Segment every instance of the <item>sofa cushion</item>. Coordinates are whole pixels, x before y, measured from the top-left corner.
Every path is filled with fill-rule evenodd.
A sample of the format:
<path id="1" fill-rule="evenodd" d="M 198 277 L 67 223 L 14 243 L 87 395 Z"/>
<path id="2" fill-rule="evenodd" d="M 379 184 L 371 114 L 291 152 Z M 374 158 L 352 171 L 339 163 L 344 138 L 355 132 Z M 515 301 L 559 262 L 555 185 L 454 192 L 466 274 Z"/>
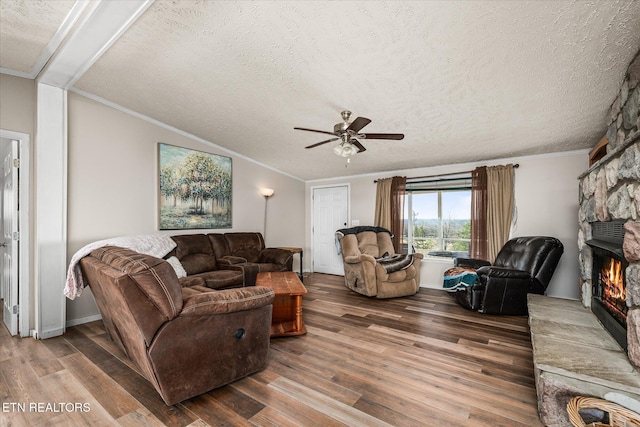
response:
<path id="1" fill-rule="evenodd" d="M 196 294 L 186 299 L 182 314 L 184 316 L 190 316 L 227 313 L 254 309 L 272 303 L 274 296 L 274 291 L 266 287 L 249 287 L 251 288 L 231 289 L 223 290 L 216 292 L 209 292 Z"/>
<path id="2" fill-rule="evenodd" d="M 260 253 L 265 247 L 264 241 L 260 233 L 250 232 L 240 232 L 236 233 L 227 233 L 224 235 L 229 247 L 230 255 L 246 258 L 248 262 L 258 262 Z"/>
<path id="3" fill-rule="evenodd" d="M 282 265 L 287 266 L 292 263 L 293 253 L 287 250 L 282 249 L 278 248 L 266 248 L 260 252 L 259 261 L 261 263 L 269 263 L 278 264 Z"/>
<path id="4" fill-rule="evenodd" d="M 244 283 L 244 276 L 241 269 L 233 270 L 218 270 L 201 273 L 190 276 L 191 280 L 203 280 L 206 287 L 213 289 L 220 289 L 236 287 L 242 287 Z"/>
<path id="5" fill-rule="evenodd" d="M 187 235 L 171 236 L 177 244 L 175 255 L 180 261 L 188 275 L 192 275 L 217 269 L 216 259 L 209 239 L 205 234 L 195 234 L 193 235 Z"/>
<path id="6" fill-rule="evenodd" d="M 211 233 L 207 235 L 215 255 L 217 259 L 221 259 L 222 257 L 229 256 L 231 253 L 226 239 L 223 233 Z"/>
<path id="7" fill-rule="evenodd" d="M 366 231 L 357 234 L 358 246 L 361 253 L 370 255 L 376 258 L 380 257 L 384 253 L 381 253 L 378 245 L 378 234 L 371 231 Z"/>
<path id="8" fill-rule="evenodd" d="M 235 252 L 234 251 L 234 256 L 243 258 L 247 260 L 247 262 L 251 262 L 254 263 L 259 261 L 259 256 L 260 254 L 258 250 L 253 248 L 247 248 L 245 249 L 239 250 Z"/>
<path id="9" fill-rule="evenodd" d="M 379 264 L 376 264 L 376 275 L 378 283 L 383 282 L 391 282 L 395 283 L 400 282 L 416 278 L 416 269 L 415 265 L 411 265 L 404 269 L 389 273 L 385 271 L 384 267 Z"/>

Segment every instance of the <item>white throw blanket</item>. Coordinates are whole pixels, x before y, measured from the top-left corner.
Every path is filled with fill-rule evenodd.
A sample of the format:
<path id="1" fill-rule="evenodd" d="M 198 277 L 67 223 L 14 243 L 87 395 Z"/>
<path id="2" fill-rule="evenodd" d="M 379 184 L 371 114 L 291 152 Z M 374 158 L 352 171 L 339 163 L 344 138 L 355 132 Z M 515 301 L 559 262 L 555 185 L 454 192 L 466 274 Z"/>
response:
<path id="1" fill-rule="evenodd" d="M 64 290 L 64 295 L 68 298 L 72 300 L 81 295 L 84 287 L 85 286 L 79 263 L 80 259 L 88 255 L 94 250 L 104 246 L 117 246 L 133 250 L 143 254 L 161 258 L 168 254 L 176 246 L 175 242 L 170 236 L 155 234 L 153 235 L 125 236 L 102 240 L 91 243 L 78 250 L 73 256 L 68 267 L 67 278 Z"/>

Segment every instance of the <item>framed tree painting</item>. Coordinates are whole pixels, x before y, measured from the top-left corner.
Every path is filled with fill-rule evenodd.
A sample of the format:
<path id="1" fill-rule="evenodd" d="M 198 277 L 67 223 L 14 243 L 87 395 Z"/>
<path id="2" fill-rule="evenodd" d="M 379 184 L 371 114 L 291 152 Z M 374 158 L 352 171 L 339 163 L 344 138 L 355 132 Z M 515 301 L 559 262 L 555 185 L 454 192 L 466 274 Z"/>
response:
<path id="1" fill-rule="evenodd" d="M 232 158 L 175 146 L 158 143 L 159 173 L 159 230 L 193 229 L 208 228 L 212 229 L 232 227 Z"/>

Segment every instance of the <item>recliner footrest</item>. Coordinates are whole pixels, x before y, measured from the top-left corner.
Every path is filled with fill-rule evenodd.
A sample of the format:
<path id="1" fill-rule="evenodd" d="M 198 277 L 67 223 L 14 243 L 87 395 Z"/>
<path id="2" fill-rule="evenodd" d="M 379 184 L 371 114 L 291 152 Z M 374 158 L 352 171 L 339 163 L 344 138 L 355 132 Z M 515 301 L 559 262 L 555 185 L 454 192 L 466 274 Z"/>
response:
<path id="1" fill-rule="evenodd" d="M 473 286 L 469 286 L 471 287 L 460 288 L 455 291 L 454 297 L 457 303 L 466 308 L 475 311 L 479 310 L 481 305 L 482 289 Z"/>

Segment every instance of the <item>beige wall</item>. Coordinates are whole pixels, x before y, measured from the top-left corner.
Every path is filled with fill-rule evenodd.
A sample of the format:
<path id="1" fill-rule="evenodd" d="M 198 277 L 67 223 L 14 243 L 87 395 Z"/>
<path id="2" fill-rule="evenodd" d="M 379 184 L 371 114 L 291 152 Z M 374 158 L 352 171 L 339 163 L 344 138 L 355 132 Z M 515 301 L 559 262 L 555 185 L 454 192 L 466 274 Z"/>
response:
<path id="1" fill-rule="evenodd" d="M 588 168 L 588 152 L 582 151 L 497 160 L 475 164 L 465 164 L 406 170 L 363 176 L 311 181 L 307 181 L 305 198 L 306 212 L 306 243 L 308 256 L 304 257 L 306 268 L 310 269 L 312 259 L 311 246 L 311 188 L 316 186 L 350 184 L 350 221 L 359 220 L 359 225 L 373 225 L 376 187 L 373 180 L 396 175 L 411 177 L 469 170 L 481 165 L 491 165 L 513 163 L 519 163 L 520 167 L 516 171 L 515 192 L 518 215 L 518 221 L 512 237 L 531 235 L 547 235 L 559 238 L 565 246 L 565 251 L 548 290 L 549 295 L 559 297 L 577 299 L 579 295 L 577 238 L 578 192 L 577 176 Z M 430 283 L 448 266 L 441 260 L 423 260 L 421 271 L 422 286 L 437 286 L 442 283 Z"/>
<path id="2" fill-rule="evenodd" d="M 36 146 L 35 142 L 36 86 L 34 80 L 2 74 L 0 74 L 0 129 L 28 134 L 30 138 L 30 149 L 31 159 L 35 158 Z M 35 270 L 31 268 L 28 282 L 30 287 L 29 292 L 30 307 L 29 314 L 30 329 L 35 325 Z M 30 199 L 31 219 L 29 229 L 35 230 L 35 187 L 35 169 L 32 159 L 29 168 L 30 172 L 31 192 Z M 30 253 L 31 265 L 34 266 L 34 233 L 30 235 Z"/>
<path id="3" fill-rule="evenodd" d="M 264 187 L 274 188 L 275 192 L 268 202 L 268 218 L 266 240 L 267 246 L 302 246 L 304 242 L 304 183 L 239 156 L 231 154 L 210 144 L 204 143 L 76 94 L 69 92 L 68 187 L 68 259 L 81 247 L 93 241 L 117 236 L 151 233 L 157 233 L 157 143 L 161 142 L 232 157 L 233 189 L 233 228 L 218 231 L 263 231 L 265 201 L 258 191 Z M 97 310 L 90 291 L 75 300 L 67 302 L 67 322 L 76 323 L 96 315 Z M 211 232 L 211 230 L 165 231 L 168 234 Z"/>
<path id="4" fill-rule="evenodd" d="M 34 80 L 11 76 L 4 74 L 0 74 L 0 129 L 30 134 L 33 141 L 35 127 L 36 89 Z"/>

